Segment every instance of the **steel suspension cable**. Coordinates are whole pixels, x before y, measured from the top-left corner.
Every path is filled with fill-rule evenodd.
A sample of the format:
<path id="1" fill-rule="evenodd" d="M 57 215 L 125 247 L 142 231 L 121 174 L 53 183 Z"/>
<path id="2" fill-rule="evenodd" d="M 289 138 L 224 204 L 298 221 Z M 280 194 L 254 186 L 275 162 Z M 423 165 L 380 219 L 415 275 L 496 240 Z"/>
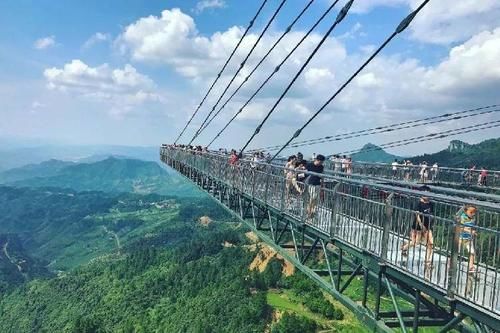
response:
<path id="1" fill-rule="evenodd" d="M 267 84 L 272 78 L 275 74 L 279 72 L 282 67 L 290 58 L 295 52 L 317 27 L 326 17 L 331 11 L 335 6 L 338 1 L 332 3 L 322 15 L 299 41 L 285 57 L 275 68 L 271 74 L 265 79 L 257 89 L 243 105 L 231 118 L 219 132 L 215 136 L 209 143 L 206 147 L 210 147 L 239 115 L 243 112 L 245 108 L 255 97 Z"/>
<path id="2" fill-rule="evenodd" d="M 254 24 L 256 19 L 257 19 L 268 0 L 263 0 L 258 10 L 254 16 L 249 23 L 245 31 L 235 47 L 219 72 L 200 103 L 197 107 L 193 113 L 185 126 L 177 138 L 174 142 L 175 145 L 182 136 L 190 124 L 209 95 L 220 78 L 234 55 L 251 28 L 252 28 Z"/>
<path id="3" fill-rule="evenodd" d="M 336 141 L 340 141 L 355 138 L 372 135 L 386 133 L 407 129 L 414 128 L 440 123 L 473 117 L 487 114 L 491 114 L 496 112 L 500 112 L 500 108 L 491 110 L 484 111 L 446 118 L 442 118 L 442 116 L 434 117 L 428 117 L 430 118 L 434 118 L 434 120 L 401 126 L 402 125 L 392 125 L 384 126 L 383 129 L 378 130 L 366 131 L 362 132 L 358 130 L 358 134 L 347 134 L 332 136 L 334 137 L 315 139 L 317 140 L 310 140 L 307 142 L 299 142 L 288 145 L 285 149 L 295 148 L 314 145 L 324 143 Z M 276 150 L 280 147 L 274 146 L 274 147 L 266 149 L 270 151 Z M 251 153 L 258 150 L 252 150 Z"/>
<path id="4" fill-rule="evenodd" d="M 293 27 L 298 21 L 306 12 L 308 10 L 315 0 L 310 0 L 307 4 L 291 23 L 285 30 L 281 36 L 280 36 L 266 53 L 252 70 L 245 78 L 236 89 L 223 104 L 218 110 L 209 120 L 203 127 L 198 135 L 199 136 L 211 123 L 223 110 L 227 105 L 240 90 L 248 81 L 262 64 L 277 46 L 291 31 Z"/>
<path id="5" fill-rule="evenodd" d="M 350 0 L 342 9 L 337 16 L 335 21 L 326 32 L 321 40 L 312 52 L 288 85 L 273 106 L 268 112 L 264 118 L 261 122 L 256 128 L 254 132 L 241 149 L 239 154 L 242 154 L 251 142 L 260 131 L 262 127 L 269 118 L 286 95 L 301 74 L 305 69 L 335 28 L 346 16 L 348 12 L 354 1 L 355 0 Z M 339 1 L 337 0 L 335 3 Z"/>
<path id="6" fill-rule="evenodd" d="M 327 136 L 320 138 L 311 139 L 293 142 L 289 147 L 296 147 L 325 142 L 336 141 L 347 136 L 361 136 L 393 131 L 395 127 L 398 127 L 407 125 L 411 125 L 415 127 L 421 126 L 419 123 L 436 119 L 451 120 L 457 120 L 463 118 L 471 117 L 472 115 L 466 115 L 462 116 L 460 115 L 482 110 L 500 107 L 500 105 L 491 105 L 487 106 L 472 109 L 464 110 L 430 117 L 381 126 L 365 129 L 339 134 Z M 281 147 L 281 145 L 275 145 L 249 150 L 249 152 L 268 150 L 275 150 Z M 500 111 L 498 110 L 494 110 L 492 111 L 485 111 L 473 115 L 478 115 Z M 449 119 L 442 119 L 447 117 Z"/>
<path id="7" fill-rule="evenodd" d="M 279 155 L 292 141 L 298 137 L 301 133 L 323 110 L 344 90 L 365 67 L 399 34 L 405 30 L 410 24 L 415 17 L 431 0 L 424 0 L 419 7 L 402 20 L 395 30 L 369 58 L 364 62 L 362 66 L 358 68 L 350 78 L 327 100 L 306 123 L 295 132 L 292 136 L 279 150 L 271 159 L 271 161 Z"/>
<path id="8" fill-rule="evenodd" d="M 399 140 L 383 144 L 373 148 L 367 149 L 360 149 L 342 152 L 337 155 L 354 154 L 364 152 L 375 151 L 383 149 L 397 147 L 402 146 L 434 140 L 440 139 L 461 134 L 464 134 L 493 128 L 500 127 L 500 120 L 498 120 L 488 123 L 490 124 L 478 124 L 470 126 L 466 128 L 453 129 L 444 131 L 415 137 L 407 139 Z"/>
<path id="9" fill-rule="evenodd" d="M 281 2 L 264 28 L 250 50 L 243 60 L 240 64 L 238 70 L 234 74 L 230 81 L 226 86 L 222 93 L 217 100 L 206 117 L 205 118 L 202 123 L 193 136 L 189 143 L 189 145 L 198 137 L 202 129 L 210 117 L 213 113 L 224 96 L 233 83 L 236 78 L 241 71 L 263 37 L 283 7 L 287 0 L 281 0 Z"/>

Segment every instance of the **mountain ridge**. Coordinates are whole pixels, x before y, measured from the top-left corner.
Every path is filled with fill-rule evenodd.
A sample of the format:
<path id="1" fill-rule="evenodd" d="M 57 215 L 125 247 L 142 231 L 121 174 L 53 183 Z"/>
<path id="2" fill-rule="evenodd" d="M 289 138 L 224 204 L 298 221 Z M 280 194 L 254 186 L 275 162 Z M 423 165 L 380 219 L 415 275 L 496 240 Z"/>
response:
<path id="1" fill-rule="evenodd" d="M 131 193 L 146 194 L 152 193 L 188 195 L 192 194 L 193 187 L 185 182 L 177 175 L 170 173 L 156 162 L 125 158 L 110 157 L 106 159 L 91 163 L 74 163 L 55 160 L 51 160 L 37 165 L 31 165 L 16 169 L 11 169 L 0 174 L 0 181 L 8 185 L 20 187 L 46 187 L 69 188 L 79 191 L 129 192 Z"/>

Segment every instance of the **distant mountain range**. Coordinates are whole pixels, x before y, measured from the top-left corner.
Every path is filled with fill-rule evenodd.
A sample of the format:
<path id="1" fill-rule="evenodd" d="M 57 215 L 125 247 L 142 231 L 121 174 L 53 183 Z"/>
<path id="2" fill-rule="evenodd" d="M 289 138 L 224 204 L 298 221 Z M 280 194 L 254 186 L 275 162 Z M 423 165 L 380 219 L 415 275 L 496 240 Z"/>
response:
<path id="1" fill-rule="evenodd" d="M 360 152 L 352 155 L 353 160 L 357 161 L 390 163 L 396 159 L 400 160 L 405 159 L 409 159 L 415 164 L 425 161 L 429 163 L 437 162 L 439 165 L 452 167 L 469 168 L 474 165 L 477 167 L 484 167 L 490 169 L 500 170 L 500 138 L 487 140 L 477 144 L 471 144 L 458 140 L 451 141 L 447 149 L 441 151 L 436 153 L 412 157 L 404 157 L 398 156 L 388 153 L 376 145 L 369 143 L 364 146 Z"/>
<path id="2" fill-rule="evenodd" d="M 25 147 L 21 147 L 6 145 L 2 145 L 0 149 L 0 171 L 21 167 L 30 164 L 36 164 L 53 159 L 72 162 L 94 162 L 105 159 L 111 156 L 116 156 L 151 161 L 159 161 L 159 147 L 140 147 L 126 146 L 104 145 L 87 146 L 71 145 L 45 145 Z"/>
<path id="3" fill-rule="evenodd" d="M 156 162 L 144 161 L 122 158 L 111 157 L 94 163 L 77 163 L 55 160 L 51 160 L 34 165 L 30 165 L 5 171 L 0 173 L 0 183 L 21 187 L 48 187 L 69 188 L 80 191 L 127 192 L 141 194 L 158 193 L 156 194 L 175 195 L 193 195 L 193 188 L 185 182 L 178 176 L 169 173 Z"/>

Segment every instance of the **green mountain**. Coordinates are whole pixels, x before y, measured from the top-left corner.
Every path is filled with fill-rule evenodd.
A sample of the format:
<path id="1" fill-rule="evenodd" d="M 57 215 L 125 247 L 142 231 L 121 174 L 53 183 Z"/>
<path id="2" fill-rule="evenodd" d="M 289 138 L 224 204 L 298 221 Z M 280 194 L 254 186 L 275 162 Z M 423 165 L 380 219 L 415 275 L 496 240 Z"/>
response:
<path id="1" fill-rule="evenodd" d="M 207 198 L 176 198 L 153 194 L 147 195 L 123 194 L 119 195 L 101 192 L 77 192 L 73 190 L 52 188 L 19 188 L 0 186 L 0 206 L 2 210 L 0 217 L 0 234 L 7 234 L 18 237 L 27 255 L 47 262 L 47 267 L 54 271 L 63 271 L 74 268 L 91 260 L 116 250 L 130 242 L 140 238 L 147 234 L 153 234 L 174 217 L 183 220 L 192 219 L 193 209 L 204 209 L 206 214 L 221 215 L 222 208 L 206 205 Z"/>
<path id="2" fill-rule="evenodd" d="M 399 159 L 403 159 L 400 157 L 386 152 L 382 149 L 374 144 L 369 143 L 364 145 L 359 152 L 354 154 L 351 156 L 354 161 L 365 162 L 380 162 L 387 163 L 392 162 L 396 159 L 401 160 Z"/>
<path id="3" fill-rule="evenodd" d="M 418 156 L 411 158 L 413 164 L 425 161 L 432 163 L 436 162 L 440 165 L 451 167 L 469 168 L 474 165 L 479 168 L 483 167 L 498 170 L 500 169 L 500 138 L 496 139 L 490 139 L 477 144 L 470 144 L 457 140 L 451 141 L 448 148 L 440 152 Z"/>
<path id="4" fill-rule="evenodd" d="M 25 166 L 17 168 L 7 170 L 3 172 L 0 172 L 0 183 L 10 183 L 31 178 L 38 177 L 48 177 L 57 175 L 62 169 L 68 166 L 74 165 L 74 162 L 69 162 L 52 159 L 38 164 L 29 164 Z"/>
<path id="5" fill-rule="evenodd" d="M 76 193 L 62 190 L 58 193 L 49 193 L 42 189 L 23 189 L 0 187 L 0 206 L 5 207 L 6 217 L 0 217 L 0 227 L 9 232 L 18 232 L 20 241 L 27 244 L 26 252 L 51 260 L 50 269 L 68 269 L 54 278 L 33 280 L 2 294 L 0 301 L 0 332 L 263 332 L 270 329 L 275 333 L 315 332 L 319 329 L 341 332 L 365 332 L 361 324 L 345 314 L 346 310 L 331 302 L 314 283 L 301 274 L 288 277 L 282 276 L 283 261 L 272 257 L 263 272 L 249 270 L 251 263 L 261 255 L 257 245 L 244 235 L 248 230 L 240 224 L 220 223 L 228 218 L 224 210 L 208 199 L 167 198 L 156 195 L 145 196 L 128 194 L 114 198 L 99 192 Z M 197 222 L 202 215 L 209 215 L 215 222 L 205 225 Z M 275 322 L 274 313 L 288 309 L 279 322 Z"/>
<path id="6" fill-rule="evenodd" d="M 156 193 L 168 195 L 175 194 L 193 195 L 193 187 L 189 185 L 178 177 L 171 175 L 157 163 L 145 161 L 111 157 L 94 163 L 66 164 L 69 162 L 53 161 L 46 162 L 35 166 L 29 166 L 0 173 L 0 179 L 7 179 L 6 184 L 17 186 L 69 188 L 78 191 L 125 192 L 143 194 Z"/>

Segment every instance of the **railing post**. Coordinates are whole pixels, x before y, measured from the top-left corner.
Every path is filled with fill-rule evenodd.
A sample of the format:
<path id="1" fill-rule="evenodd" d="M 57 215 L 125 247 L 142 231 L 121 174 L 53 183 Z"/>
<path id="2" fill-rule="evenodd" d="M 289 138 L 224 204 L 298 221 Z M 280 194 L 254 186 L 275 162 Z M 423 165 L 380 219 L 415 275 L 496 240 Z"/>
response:
<path id="1" fill-rule="evenodd" d="M 334 187 L 332 191 L 332 209 L 330 225 L 330 238 L 334 237 L 337 219 L 336 220 L 337 210 L 337 199 L 338 189 L 342 183 L 338 182 Z"/>
<path id="2" fill-rule="evenodd" d="M 380 256 L 379 269 L 377 277 L 377 283 L 375 305 L 375 316 L 376 320 L 380 320 L 380 307 L 382 292 L 382 281 L 384 277 L 384 273 L 386 268 L 387 257 L 389 238 L 392 222 L 393 209 L 392 200 L 395 193 L 391 193 L 385 200 L 385 218 L 383 224 L 382 242 L 380 246 Z"/>
<path id="3" fill-rule="evenodd" d="M 389 243 L 389 236 L 392 226 L 393 207 L 392 202 L 393 197 L 395 193 L 391 193 L 385 200 L 385 217 L 384 221 L 382 237 L 381 250 L 380 256 L 381 258 L 381 262 L 385 263 L 387 260 L 387 255 Z"/>
<path id="4" fill-rule="evenodd" d="M 448 278 L 447 297 L 450 299 L 454 299 L 457 288 L 458 259 L 459 254 L 458 251 L 459 236 L 458 227 L 458 220 L 464 209 L 464 206 L 455 214 L 455 223 L 451 224 L 451 229 L 449 235 L 449 241 L 451 246 L 450 251 L 450 258 L 448 270 Z"/>
<path id="5" fill-rule="evenodd" d="M 268 201 L 268 193 L 269 189 L 270 173 L 267 166 L 265 167 L 266 173 L 266 185 L 265 190 L 264 201 L 267 205 Z"/>

